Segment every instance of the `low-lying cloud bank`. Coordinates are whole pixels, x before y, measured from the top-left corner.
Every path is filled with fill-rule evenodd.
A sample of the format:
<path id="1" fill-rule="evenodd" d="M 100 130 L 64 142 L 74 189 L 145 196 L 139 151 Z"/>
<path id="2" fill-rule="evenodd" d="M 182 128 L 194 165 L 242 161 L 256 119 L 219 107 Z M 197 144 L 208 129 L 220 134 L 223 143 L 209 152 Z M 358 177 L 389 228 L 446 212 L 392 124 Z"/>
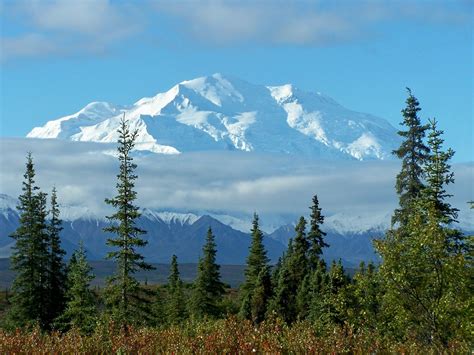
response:
<path id="1" fill-rule="evenodd" d="M 256 211 L 264 215 L 307 215 L 312 195 L 317 194 L 325 214 L 346 213 L 350 215 L 388 213 L 397 205 L 397 197 L 394 188 L 395 179 L 400 167 L 397 161 L 355 162 L 339 162 L 307 160 L 293 156 L 275 155 L 235 152 L 202 152 L 170 156 L 150 154 L 136 157 L 138 179 L 136 183 L 140 207 L 166 210 L 223 212 L 231 214 L 249 214 Z M 16 197 L 20 194 L 27 152 L 32 151 L 36 169 L 38 185 L 46 192 L 56 185 L 61 202 L 68 205 L 86 207 L 92 214 L 105 215 L 108 211 L 103 199 L 114 195 L 118 163 L 115 157 L 102 153 L 115 149 L 114 145 L 53 140 L 42 140 L 18 138 L 0 138 L 0 192 Z M 469 215 L 467 201 L 473 200 L 474 163 L 454 164 L 456 182 L 449 190 L 455 196 L 450 200 L 461 212 L 461 219 Z"/>

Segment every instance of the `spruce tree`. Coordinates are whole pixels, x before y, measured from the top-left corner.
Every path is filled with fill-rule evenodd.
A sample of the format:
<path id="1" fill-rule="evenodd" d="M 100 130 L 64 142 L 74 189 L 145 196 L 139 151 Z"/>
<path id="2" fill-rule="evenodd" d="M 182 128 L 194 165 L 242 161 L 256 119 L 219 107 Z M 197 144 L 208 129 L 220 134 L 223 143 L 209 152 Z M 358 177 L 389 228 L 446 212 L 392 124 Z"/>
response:
<path id="1" fill-rule="evenodd" d="M 444 132 L 437 129 L 437 121 L 434 119 L 429 121 L 428 145 L 431 150 L 424 168 L 426 180 L 426 186 L 423 191 L 422 197 L 433 204 L 439 218 L 439 222 L 447 227 L 453 224 L 453 222 L 457 222 L 458 209 L 451 206 L 451 204 L 447 201 L 452 195 L 446 192 L 446 186 L 454 183 L 454 174 L 448 161 L 454 156 L 455 152 L 449 147 L 447 151 L 443 151 L 442 147 L 444 140 L 442 136 Z M 449 237 L 448 242 L 452 251 L 461 248 L 466 248 L 465 239 L 461 231 L 450 227 L 447 231 Z"/>
<path id="2" fill-rule="evenodd" d="M 321 230 L 320 227 L 324 222 L 324 217 L 321 212 L 317 195 L 314 195 L 312 200 L 313 204 L 310 208 L 311 209 L 310 220 L 310 230 L 307 237 L 309 244 L 308 256 L 310 269 L 315 270 L 318 266 L 321 256 L 323 252 L 322 249 L 329 246 L 324 240 L 326 233 Z"/>
<path id="3" fill-rule="evenodd" d="M 35 170 L 32 156 L 30 152 L 27 157 L 26 169 L 22 189 L 23 193 L 19 197 L 19 203 L 18 208 L 20 216 L 18 228 L 11 236 L 15 241 L 11 258 L 11 268 L 16 274 L 12 287 L 13 294 L 11 298 L 12 306 L 8 314 L 8 323 L 12 326 L 27 326 L 36 324 L 45 329 L 49 329 L 50 325 L 48 313 L 49 302 L 48 297 L 49 262 L 48 241 L 46 218 L 46 194 L 40 192 L 35 183 Z"/>
<path id="4" fill-rule="evenodd" d="M 309 308 L 308 317 L 320 330 L 324 330 L 329 322 L 328 302 L 329 278 L 326 267 L 326 263 L 321 259 L 316 269 L 312 272 L 310 282 Z"/>
<path id="5" fill-rule="evenodd" d="M 255 323 L 259 323 L 263 321 L 265 317 L 272 292 L 272 288 L 270 271 L 268 266 L 264 266 L 260 271 L 253 289 L 252 295 L 250 299 L 250 308 L 251 320 Z"/>
<path id="6" fill-rule="evenodd" d="M 61 226 L 62 222 L 59 217 L 60 212 L 57 200 L 57 195 L 56 188 L 53 188 L 51 196 L 50 218 L 48 226 L 49 267 L 48 294 L 49 303 L 48 312 L 49 318 L 47 322 L 51 324 L 63 311 L 65 306 L 66 269 L 63 259 L 65 252 L 61 246 L 60 233 L 63 228 Z"/>
<path id="7" fill-rule="evenodd" d="M 442 137 L 443 131 L 437 129 L 437 121 L 434 119 L 429 121 L 428 146 L 430 150 L 424 169 L 426 178 L 426 186 L 423 192 L 424 197 L 429 201 L 433 202 L 436 209 L 439 213 L 441 219 L 444 224 L 449 224 L 456 221 L 458 209 L 452 207 L 449 203 L 444 200 L 453 196 L 447 193 L 445 189 L 446 185 L 454 183 L 454 173 L 450 171 L 451 167 L 449 161 L 453 156 L 455 152 L 450 148 L 446 151 L 441 150 L 444 140 Z"/>
<path id="8" fill-rule="evenodd" d="M 249 250 L 245 272 L 245 280 L 241 287 L 242 300 L 241 304 L 240 313 L 241 317 L 248 319 L 261 319 L 261 314 L 265 314 L 266 310 L 266 304 L 270 296 L 271 291 L 270 276 L 268 264 L 269 260 L 266 254 L 265 248 L 263 244 L 263 234 L 259 227 L 259 218 L 255 212 L 251 232 L 252 241 Z M 253 300 L 258 283 L 259 292 L 258 300 Z"/>
<path id="9" fill-rule="evenodd" d="M 163 286 L 158 286 L 155 291 L 153 297 L 152 305 L 151 306 L 151 310 L 152 318 L 149 324 L 156 327 L 159 327 L 167 324 L 166 307 L 166 293 Z"/>
<path id="10" fill-rule="evenodd" d="M 318 331 L 323 331 L 330 329 L 334 326 L 340 326 L 349 321 L 354 302 L 352 293 L 350 287 L 350 280 L 345 271 L 340 260 L 337 262 L 333 261 L 330 269 L 328 273 L 322 272 L 322 268 L 313 274 L 312 286 L 314 291 L 312 291 L 314 296 L 310 303 L 309 317 L 314 323 Z"/>
<path id="11" fill-rule="evenodd" d="M 393 224 L 398 223 L 403 227 L 407 222 L 408 217 L 412 212 L 412 204 L 419 198 L 424 187 L 423 180 L 423 166 L 428 156 L 429 148 L 424 144 L 423 140 L 428 126 L 422 125 L 418 113 L 421 109 L 418 101 L 412 94 L 411 90 L 407 88 L 408 92 L 408 97 L 406 101 L 406 108 L 401 111 L 404 119 L 402 123 L 406 128 L 405 132 L 401 130 L 397 133 L 404 139 L 399 148 L 392 152 L 402 161 L 402 166 L 401 170 L 397 176 L 396 185 L 396 191 L 399 196 L 399 208 L 395 210 L 392 220 Z"/>
<path id="12" fill-rule="evenodd" d="M 108 280 L 107 295 L 107 305 L 114 320 L 122 325 L 141 323 L 149 319 L 149 299 L 147 290 L 139 284 L 133 274 L 140 270 L 149 270 L 153 267 L 144 261 L 144 257 L 136 249 L 146 246 L 147 242 L 140 236 L 147 233 L 137 226 L 137 220 L 140 216 L 139 209 L 134 203 L 138 195 L 134 189 L 136 177 L 134 172 L 137 166 L 133 161 L 131 153 L 138 135 L 138 130 L 131 131 L 128 123 L 123 116 L 118 131 L 118 157 L 120 164 L 117 185 L 117 195 L 113 198 L 104 201 L 116 209 L 115 213 L 107 217 L 111 224 L 103 230 L 116 236 L 107 240 L 107 244 L 115 249 L 107 254 L 107 258 L 115 260 L 117 267 L 116 273 Z"/>
<path id="13" fill-rule="evenodd" d="M 274 290 L 276 287 L 278 283 L 279 273 L 281 269 L 283 261 L 285 258 L 286 257 L 286 253 L 284 252 L 282 256 L 278 258 L 277 262 L 273 267 L 271 273 L 271 281 L 272 289 Z"/>
<path id="14" fill-rule="evenodd" d="M 295 299 L 296 295 L 296 291 L 294 288 L 292 276 L 287 261 L 287 256 L 282 261 L 282 263 L 278 273 L 278 278 L 277 283 L 274 289 L 274 296 L 271 300 L 269 306 L 269 313 L 272 313 L 282 318 L 285 322 L 290 323 L 296 319 L 296 314 L 297 312 Z M 291 246 L 291 241 L 290 239 L 289 250 Z"/>
<path id="15" fill-rule="evenodd" d="M 309 244 L 306 238 L 306 221 L 304 217 L 300 217 L 299 221 L 295 228 L 296 235 L 295 238 L 290 240 L 287 252 L 282 262 L 281 267 L 278 273 L 278 280 L 271 305 L 271 309 L 283 318 L 286 322 L 290 323 L 294 321 L 298 318 L 297 296 L 305 278 L 309 273 L 308 254 Z"/>
<path id="16" fill-rule="evenodd" d="M 310 245 L 307 239 L 306 234 L 306 221 L 304 217 L 300 217 L 299 221 L 295 228 L 296 234 L 293 240 L 293 245 L 292 252 L 287 254 L 288 265 L 291 275 L 295 289 L 296 290 L 303 281 L 303 280 L 309 273 L 309 268 L 308 253 Z"/>
<path id="17" fill-rule="evenodd" d="M 178 267 L 177 256 L 173 254 L 170 269 L 170 274 L 168 280 L 168 294 L 166 306 L 166 315 L 168 324 L 174 324 L 182 322 L 186 318 L 187 314 L 185 296 L 184 298 L 183 283 L 181 279 Z"/>
<path id="18" fill-rule="evenodd" d="M 409 216 L 405 234 L 398 230 L 390 230 L 383 239 L 376 241 L 376 247 L 383 259 L 380 270 L 385 285 L 384 306 L 384 313 L 397 315 L 390 321 L 396 335 L 400 336 L 402 342 L 414 337 L 427 345 L 434 345 L 446 351 L 451 340 L 468 338 L 470 330 L 469 308 L 472 303 L 472 265 L 469 265 L 469 254 L 461 250 L 454 253 L 449 250 L 449 229 L 439 223 L 439 214 L 433 202 L 419 199 L 414 206 L 413 213 Z"/>
<path id="19" fill-rule="evenodd" d="M 299 286 L 297 292 L 295 301 L 296 303 L 296 312 L 298 320 L 302 320 L 307 318 L 309 314 L 310 304 L 312 295 L 311 288 L 311 273 L 305 276 L 302 282 Z"/>
<path id="20" fill-rule="evenodd" d="M 199 259 L 197 277 L 194 283 L 190 306 L 191 308 L 193 317 L 199 319 L 207 317 L 216 317 L 220 315 L 220 304 L 225 291 L 224 286 L 220 279 L 220 267 L 216 262 L 216 252 L 217 254 L 215 238 L 210 227 L 209 227 L 206 238 L 206 242 L 203 248 L 203 256 Z"/>
<path id="21" fill-rule="evenodd" d="M 348 318 L 349 309 L 352 305 L 352 297 L 349 286 L 350 284 L 350 280 L 346 273 L 341 261 L 340 259 L 337 263 L 333 260 L 329 274 L 329 282 L 328 286 L 329 296 L 329 304 L 330 320 L 335 324 L 342 325 Z"/>
<path id="22" fill-rule="evenodd" d="M 364 262 L 361 262 L 359 268 L 354 276 L 354 282 L 353 286 L 354 292 L 354 296 L 356 300 L 356 318 L 355 320 L 359 328 L 369 329 L 373 330 L 377 328 L 381 312 L 381 298 L 382 292 L 380 279 L 374 264 L 371 261 L 366 267 Z"/>
<path id="23" fill-rule="evenodd" d="M 68 266 L 67 279 L 66 304 L 65 311 L 57 320 L 57 325 L 61 328 L 65 330 L 73 327 L 78 329 L 85 333 L 91 333 L 95 327 L 97 316 L 97 310 L 95 304 L 95 296 L 90 288 L 90 284 L 94 277 L 91 266 L 87 263 L 86 253 L 82 241 L 79 243 L 79 249 L 74 252 L 71 258 Z"/>

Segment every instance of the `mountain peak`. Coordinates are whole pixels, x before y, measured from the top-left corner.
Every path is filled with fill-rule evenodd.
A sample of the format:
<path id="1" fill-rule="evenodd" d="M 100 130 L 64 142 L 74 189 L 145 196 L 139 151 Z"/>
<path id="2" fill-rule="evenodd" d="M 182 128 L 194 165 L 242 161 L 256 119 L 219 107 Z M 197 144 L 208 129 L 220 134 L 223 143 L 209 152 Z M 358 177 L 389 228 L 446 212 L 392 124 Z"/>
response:
<path id="1" fill-rule="evenodd" d="M 293 96 L 293 85 L 291 84 L 283 84 L 285 85 L 277 86 L 268 86 L 269 91 L 270 90 L 271 94 L 275 99 L 276 101 L 280 103 L 288 99 Z"/>
<path id="2" fill-rule="evenodd" d="M 250 152 L 283 153 L 330 159 L 386 159 L 391 157 L 391 151 L 400 144 L 396 129 L 385 120 L 371 115 L 352 111 L 345 108 L 332 99 L 319 93 L 309 93 L 298 89 L 292 84 L 273 86 L 255 85 L 234 77 L 217 73 L 184 81 L 157 95 L 140 99 L 131 106 L 126 107 L 113 105 L 105 102 L 92 102 L 77 113 L 48 122 L 42 127 L 34 128 L 27 136 L 38 138 L 58 138 L 79 141 L 116 142 L 116 132 L 123 112 L 134 129 L 138 129 L 139 133 L 136 149 L 166 154 L 175 154 L 191 151 L 214 150 L 238 150 Z"/>
<path id="3" fill-rule="evenodd" d="M 200 77 L 195 79 L 181 82 L 179 86 L 189 89 L 206 99 L 215 105 L 219 107 L 223 106 L 224 101 L 234 101 L 243 102 L 244 99 L 241 93 L 234 87 L 233 82 L 237 79 L 230 79 L 219 73 L 212 74 L 214 75 Z"/>

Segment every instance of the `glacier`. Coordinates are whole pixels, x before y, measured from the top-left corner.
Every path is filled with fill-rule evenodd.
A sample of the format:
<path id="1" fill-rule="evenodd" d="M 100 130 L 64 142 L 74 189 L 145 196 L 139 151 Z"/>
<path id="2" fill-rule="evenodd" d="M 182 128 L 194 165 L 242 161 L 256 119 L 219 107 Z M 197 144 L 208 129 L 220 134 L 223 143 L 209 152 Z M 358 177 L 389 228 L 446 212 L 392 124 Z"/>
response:
<path id="1" fill-rule="evenodd" d="M 115 105 L 107 102 L 92 102 L 78 112 L 55 120 L 48 121 L 44 126 L 34 128 L 27 134 L 29 138 L 53 138 L 78 141 L 111 143 L 117 141 L 117 129 L 123 115 L 128 120 L 132 129 L 138 130 L 137 150 L 161 154 L 178 154 L 191 151 L 236 150 L 248 152 L 280 153 L 335 160 L 385 160 L 391 158 L 391 153 L 400 143 L 397 131 L 388 121 L 372 115 L 349 110 L 326 95 L 302 91 L 290 84 L 275 86 L 255 85 L 240 79 L 218 74 L 181 82 L 162 94 L 143 98 L 128 106 Z"/>

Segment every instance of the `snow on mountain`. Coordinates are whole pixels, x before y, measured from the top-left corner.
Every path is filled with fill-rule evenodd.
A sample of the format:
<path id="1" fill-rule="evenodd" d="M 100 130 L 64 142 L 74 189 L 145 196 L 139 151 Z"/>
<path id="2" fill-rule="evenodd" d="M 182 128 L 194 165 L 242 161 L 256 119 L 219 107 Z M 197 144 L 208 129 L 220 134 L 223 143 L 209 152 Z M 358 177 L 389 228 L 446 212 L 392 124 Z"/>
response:
<path id="1" fill-rule="evenodd" d="M 0 210 L 1 212 L 5 212 L 9 210 L 14 211 L 16 212 L 17 210 L 18 201 L 14 198 L 8 195 L 1 193 L 0 194 Z"/>
<path id="2" fill-rule="evenodd" d="M 225 77 L 220 74 L 181 82 L 166 92 L 140 99 L 131 106 L 118 106 L 102 102 L 94 102 L 72 115 L 48 122 L 42 127 L 36 127 L 26 136 L 37 138 L 58 138 L 76 141 L 114 142 L 118 139 L 116 131 L 123 114 L 129 121 L 132 129 L 137 129 L 139 133 L 136 149 L 166 154 L 176 154 L 189 151 L 218 150 L 234 150 L 278 153 L 299 154 L 311 157 L 360 160 L 389 158 L 392 150 L 400 143 L 395 128 L 385 120 L 368 114 L 355 112 L 345 108 L 332 99 L 319 93 L 310 93 L 302 91 L 289 84 L 280 86 L 267 86 L 251 84 L 240 79 Z"/>
<path id="3" fill-rule="evenodd" d="M 108 118 L 125 111 L 124 107 L 117 106 L 104 102 L 92 102 L 78 112 L 53 121 L 47 122 L 45 126 L 34 128 L 26 137 L 55 138 L 67 138 L 71 137 L 71 140 L 76 140 L 72 137 L 81 132 L 81 128 L 87 126 L 96 124 L 103 121 Z"/>
<path id="4" fill-rule="evenodd" d="M 166 211 L 162 212 L 158 212 L 150 209 L 143 209 L 142 216 L 151 220 L 158 220 L 163 222 L 169 225 L 173 223 L 176 224 L 187 225 L 185 224 L 191 225 L 197 221 L 201 216 L 196 215 L 192 213 L 186 213 L 170 212 Z"/>
<path id="5" fill-rule="evenodd" d="M 390 227 L 392 212 L 385 212 L 366 214 L 352 214 L 341 212 L 325 217 L 323 228 L 327 231 L 334 232 L 341 234 L 359 234 L 367 232 L 380 232 L 382 234 Z"/>

